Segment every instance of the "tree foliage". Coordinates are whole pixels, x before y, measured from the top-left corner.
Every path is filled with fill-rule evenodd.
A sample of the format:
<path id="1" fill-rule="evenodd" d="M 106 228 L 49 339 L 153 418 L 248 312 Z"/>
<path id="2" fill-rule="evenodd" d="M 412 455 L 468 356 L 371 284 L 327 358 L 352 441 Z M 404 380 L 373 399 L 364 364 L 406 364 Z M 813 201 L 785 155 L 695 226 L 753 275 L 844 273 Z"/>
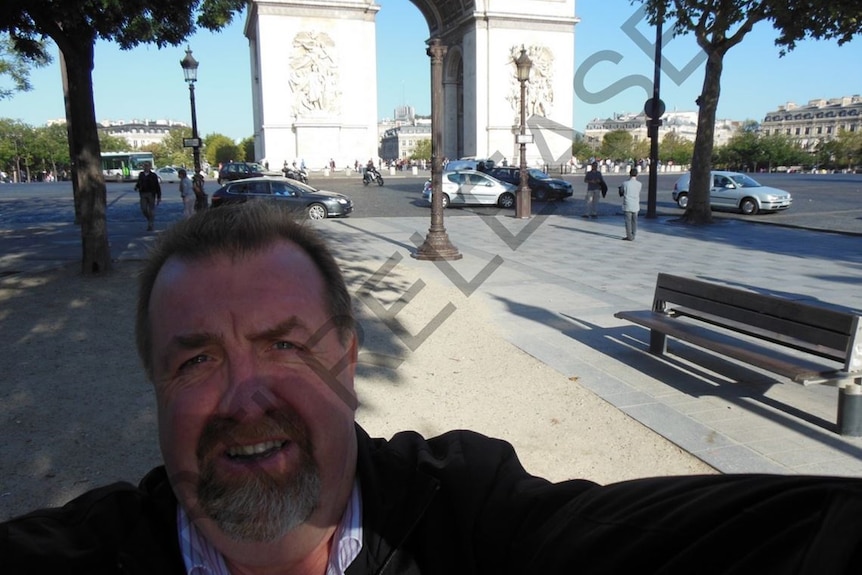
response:
<path id="1" fill-rule="evenodd" d="M 632 135 L 627 130 L 612 130 L 604 135 L 599 152 L 602 157 L 614 160 L 625 160 L 633 157 L 633 146 L 634 140 Z"/>
<path id="2" fill-rule="evenodd" d="M 131 49 L 143 43 L 151 43 L 161 47 L 179 45 L 199 27 L 216 31 L 230 22 L 235 14 L 245 8 L 246 0 L 88 0 L 84 2 L 70 2 L 66 0 L 5 0 L 0 14 L 0 33 L 9 34 L 14 51 L 23 58 L 35 62 L 47 56 L 44 40 L 48 37 L 59 49 L 65 78 L 68 126 L 77 219 L 81 223 L 82 251 L 82 272 L 93 275 L 109 269 L 111 261 L 106 218 L 106 189 L 100 166 L 101 151 L 96 120 L 92 76 L 95 40 L 99 39 L 116 42 L 122 49 Z"/>
<path id="3" fill-rule="evenodd" d="M 674 132 L 668 132 L 662 137 L 659 147 L 659 159 L 665 163 L 672 163 L 678 165 L 689 165 L 693 154 L 694 144 L 693 142 L 680 136 Z"/>
<path id="4" fill-rule="evenodd" d="M 645 6 L 653 24 L 660 21 L 674 21 L 673 29 L 676 34 L 692 33 L 707 56 L 703 86 L 698 102 L 698 127 L 692 160 L 689 204 L 683 219 L 693 224 L 711 222 L 711 211 L 709 201 L 710 178 L 716 112 L 720 94 L 724 57 L 729 50 L 740 43 L 756 23 L 764 21 L 771 23 L 777 32 L 776 44 L 781 54 L 793 49 L 799 41 L 808 38 L 837 40 L 840 45 L 847 42 L 862 31 L 862 3 L 857 0 L 839 0 L 827 2 L 808 0 L 631 0 L 633 4 L 640 4 Z"/>
<path id="5" fill-rule="evenodd" d="M 422 139 L 418 141 L 410 158 L 412 160 L 422 161 L 421 160 L 431 161 L 431 147 L 432 141 L 429 137 L 428 139 Z"/>
<path id="6" fill-rule="evenodd" d="M 713 161 L 715 166 L 737 171 L 773 171 L 778 166 L 808 165 L 812 164 L 812 156 L 790 137 L 783 134 L 776 134 L 764 135 L 757 130 L 758 124 L 750 120 L 744 124 L 730 140 L 727 144 L 715 150 Z"/>
<path id="7" fill-rule="evenodd" d="M 11 87 L 5 87 L 4 83 L 0 83 L 0 100 L 7 98 L 18 92 L 30 91 L 32 87 L 29 80 L 29 70 L 33 67 L 45 66 L 51 62 L 51 57 L 43 50 L 29 59 L 25 58 L 14 49 L 14 44 L 9 34 L 0 34 L 0 79 L 7 78 L 11 83 Z"/>
<path id="8" fill-rule="evenodd" d="M 221 134 L 214 133 L 205 136 L 205 148 L 204 153 L 210 165 L 215 166 L 232 161 L 239 161 L 243 159 L 240 147 L 230 138 Z"/>

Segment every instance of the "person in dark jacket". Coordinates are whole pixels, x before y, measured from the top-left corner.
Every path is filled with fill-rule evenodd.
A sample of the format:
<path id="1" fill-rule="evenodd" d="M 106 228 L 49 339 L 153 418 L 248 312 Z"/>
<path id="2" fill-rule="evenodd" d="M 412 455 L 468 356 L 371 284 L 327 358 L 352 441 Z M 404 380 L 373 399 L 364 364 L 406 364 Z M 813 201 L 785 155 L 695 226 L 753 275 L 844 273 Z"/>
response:
<path id="1" fill-rule="evenodd" d="M 135 188 L 139 193 L 141 210 L 148 223 L 147 231 L 153 231 L 154 227 L 155 209 L 161 200 L 161 190 L 159 177 L 155 173 L 151 171 L 152 166 L 148 162 L 144 164 L 143 169 L 139 174 Z"/>
<path id="2" fill-rule="evenodd" d="M 125 482 L 97 488 L 56 509 L 39 510 L 0 524 L 0 563 L 4 575 L 27 573 L 284 573 L 352 575 L 582 573 L 857 573 L 862 557 L 862 480 L 847 478 L 746 475 L 655 478 L 602 486 L 581 479 L 554 483 L 527 473 L 509 443 L 462 430 L 427 439 L 408 431 L 388 439 L 371 438 L 353 421 L 357 402 L 353 384 L 358 345 L 351 302 L 341 271 L 324 243 L 311 228 L 294 222 L 286 210 L 260 201 L 198 212 L 165 231 L 140 275 L 136 337 L 143 366 L 155 389 L 163 463 L 135 486 Z M 208 287 L 206 298 L 187 298 L 202 285 Z"/>

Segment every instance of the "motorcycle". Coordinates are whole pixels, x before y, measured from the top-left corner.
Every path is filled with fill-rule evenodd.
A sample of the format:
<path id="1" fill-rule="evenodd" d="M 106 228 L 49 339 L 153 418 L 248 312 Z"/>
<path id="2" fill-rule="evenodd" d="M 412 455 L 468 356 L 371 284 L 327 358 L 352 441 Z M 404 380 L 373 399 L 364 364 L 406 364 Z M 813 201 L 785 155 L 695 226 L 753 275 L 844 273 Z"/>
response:
<path id="1" fill-rule="evenodd" d="M 307 170 L 303 169 L 284 168 L 284 173 L 285 177 L 299 181 L 305 184 L 308 184 Z"/>
<path id="2" fill-rule="evenodd" d="M 384 181 L 379 171 L 375 168 L 367 168 L 363 176 L 363 184 L 366 186 L 373 181 L 377 182 L 378 186 L 384 186 Z"/>

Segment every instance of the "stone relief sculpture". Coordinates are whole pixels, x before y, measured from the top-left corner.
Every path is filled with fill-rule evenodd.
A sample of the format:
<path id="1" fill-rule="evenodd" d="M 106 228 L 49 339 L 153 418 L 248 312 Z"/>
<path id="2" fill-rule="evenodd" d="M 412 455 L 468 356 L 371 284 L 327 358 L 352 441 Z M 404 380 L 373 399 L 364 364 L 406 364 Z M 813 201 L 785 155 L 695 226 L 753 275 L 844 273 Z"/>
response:
<path id="1" fill-rule="evenodd" d="M 314 31 L 306 31 L 298 33 L 294 39 L 289 61 L 289 83 L 294 95 L 293 111 L 298 116 L 329 114 L 337 112 L 340 106 L 341 93 L 339 89 L 339 78 L 335 55 L 335 43 L 326 33 Z"/>
<path id="2" fill-rule="evenodd" d="M 552 85 L 554 56 L 550 49 L 544 46 L 533 45 L 524 47 L 532 63 L 529 80 L 526 85 L 526 116 L 538 115 L 546 117 L 550 114 L 554 100 L 553 83 Z M 520 56 L 522 45 L 515 45 L 510 48 L 509 63 L 511 72 L 509 101 L 515 114 L 515 125 L 520 123 L 520 84 L 517 78 L 516 59 Z"/>

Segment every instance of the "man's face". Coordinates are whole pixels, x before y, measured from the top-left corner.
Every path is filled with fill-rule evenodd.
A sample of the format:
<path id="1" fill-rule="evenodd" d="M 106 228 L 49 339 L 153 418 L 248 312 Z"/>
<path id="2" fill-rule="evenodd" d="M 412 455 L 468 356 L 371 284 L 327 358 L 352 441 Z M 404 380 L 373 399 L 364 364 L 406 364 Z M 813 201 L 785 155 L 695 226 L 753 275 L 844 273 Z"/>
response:
<path id="1" fill-rule="evenodd" d="M 303 522 L 320 523 L 337 520 L 352 486 L 355 463 L 354 398 L 353 383 L 356 353 L 355 337 L 345 347 L 334 329 L 323 298 L 324 282 L 312 260 L 297 245 L 285 241 L 234 261 L 223 255 L 192 263 L 169 258 L 156 279 L 149 307 L 152 329 L 154 377 L 158 405 L 160 444 L 171 483 L 182 505 L 211 538 L 223 534 L 235 541 L 272 541 Z"/>

